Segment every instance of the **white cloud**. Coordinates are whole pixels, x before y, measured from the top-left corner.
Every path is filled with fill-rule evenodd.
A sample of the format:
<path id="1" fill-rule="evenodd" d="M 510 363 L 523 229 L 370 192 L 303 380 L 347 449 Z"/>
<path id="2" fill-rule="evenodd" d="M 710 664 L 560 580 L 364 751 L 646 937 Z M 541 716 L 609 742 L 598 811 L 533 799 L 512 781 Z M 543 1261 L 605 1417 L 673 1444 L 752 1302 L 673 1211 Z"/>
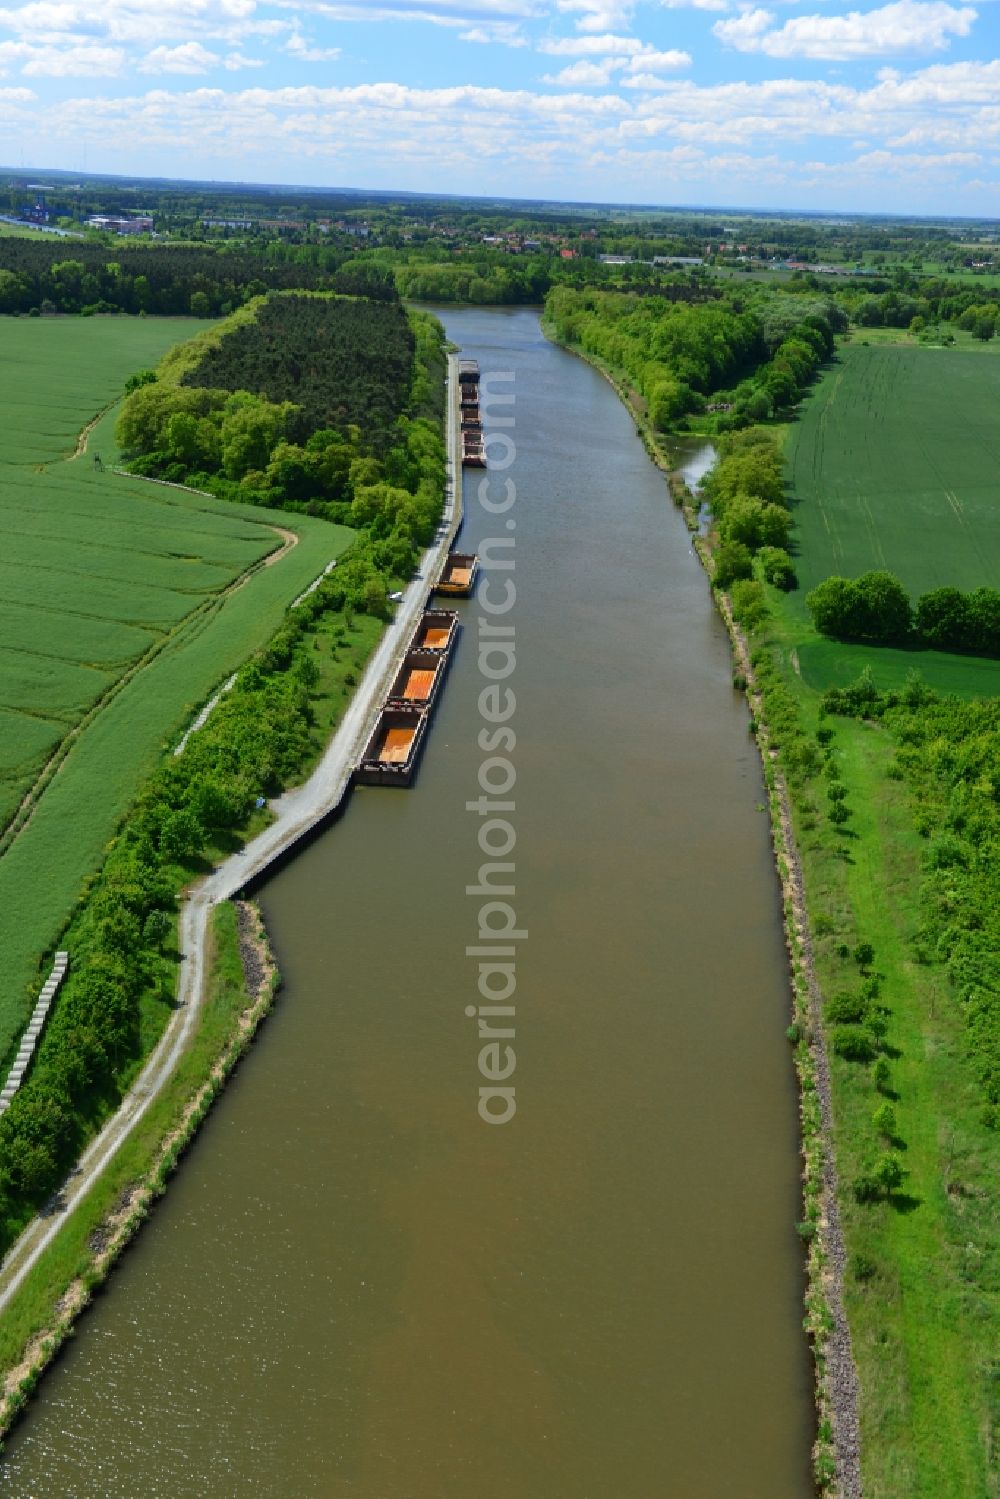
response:
<path id="1" fill-rule="evenodd" d="M 635 0 L 557 0 L 557 7 L 560 12 L 578 15 L 577 28 L 585 32 L 599 32 L 630 24 L 635 5 Z"/>
<path id="2" fill-rule="evenodd" d="M 137 64 L 137 72 L 153 74 L 202 74 L 220 65 L 222 61 L 220 57 L 197 42 L 189 42 L 174 47 L 158 46 Z"/>
<path id="3" fill-rule="evenodd" d="M 745 9 L 739 16 L 714 23 L 713 30 L 718 39 L 742 52 L 759 52 L 771 57 L 841 61 L 939 51 L 948 48 L 951 38 L 968 36 L 978 13 L 970 7 L 957 8 L 941 0 L 897 0 L 879 9 L 866 12 L 853 11 L 843 15 L 813 15 L 793 17 L 774 30 L 775 14 L 763 9 Z"/>
<path id="4" fill-rule="evenodd" d="M 691 65 L 692 57 L 688 52 L 676 49 L 662 51 L 651 49 L 631 58 L 628 67 L 634 73 L 644 69 L 656 72 L 683 68 Z"/>
<path id="5" fill-rule="evenodd" d="M 335 61 L 341 57 L 342 49 L 338 47 L 334 48 L 315 47 L 308 42 L 301 32 L 296 31 L 288 39 L 285 44 L 285 50 L 298 61 L 307 62 Z"/>
<path id="6" fill-rule="evenodd" d="M 467 31 L 459 33 L 459 39 L 468 42 L 484 44 L 499 44 L 519 49 L 528 45 L 527 40 L 520 30 L 517 23 L 498 22 L 474 27 Z"/>
<path id="7" fill-rule="evenodd" d="M 632 39 L 616 38 L 619 43 L 628 42 L 628 51 L 624 54 L 606 56 L 595 62 L 585 55 L 555 74 L 543 75 L 543 82 L 563 87 L 584 87 L 607 86 L 616 72 L 631 72 L 639 77 L 623 79 L 626 87 L 660 87 L 662 81 L 653 75 L 661 72 L 690 66 L 692 61 L 690 54 L 679 50 L 659 51 L 648 45 L 636 42 L 632 45 Z M 639 82 L 638 78 L 652 78 L 652 85 Z M 613 39 L 605 37 L 598 40 L 607 41 Z"/>
<path id="8" fill-rule="evenodd" d="M 78 44 L 134 44 L 146 49 L 155 43 L 219 40 L 238 48 L 251 36 L 279 36 L 291 29 L 291 22 L 258 17 L 256 0 L 29 0 L 28 5 L 0 8 L 0 28 L 29 41 L 55 45 L 61 40 Z"/>
<path id="9" fill-rule="evenodd" d="M 580 86 L 586 87 L 595 86 L 605 86 L 609 83 L 616 64 L 616 59 L 608 58 L 596 63 L 583 59 L 567 66 L 557 73 L 543 75 L 543 81 L 550 84 L 569 87 Z"/>
<path id="10" fill-rule="evenodd" d="M 632 56 L 644 51 L 644 44 L 635 38 L 607 33 L 606 34 L 568 38 L 545 38 L 538 45 L 538 51 L 548 55 L 586 57 Z"/>
<path id="11" fill-rule="evenodd" d="M 362 22 L 412 20 L 452 27 L 460 27 L 478 23 L 527 19 L 542 14 L 545 8 L 540 0 L 388 0 L 384 3 L 370 3 L 336 3 L 332 0 L 269 0 L 285 9 L 308 11 L 337 21 Z"/>
<path id="12" fill-rule="evenodd" d="M 724 11 L 730 9 L 728 0 L 660 0 L 660 5 L 667 9 L 679 9 L 690 8 L 708 11 Z"/>
<path id="13" fill-rule="evenodd" d="M 25 76 L 50 77 L 114 76 L 121 72 L 126 56 L 120 49 L 73 41 L 65 45 L 66 39 L 61 39 L 63 45 L 37 44 L 22 41 L 0 43 L 0 73 L 5 74 L 18 65 Z"/>

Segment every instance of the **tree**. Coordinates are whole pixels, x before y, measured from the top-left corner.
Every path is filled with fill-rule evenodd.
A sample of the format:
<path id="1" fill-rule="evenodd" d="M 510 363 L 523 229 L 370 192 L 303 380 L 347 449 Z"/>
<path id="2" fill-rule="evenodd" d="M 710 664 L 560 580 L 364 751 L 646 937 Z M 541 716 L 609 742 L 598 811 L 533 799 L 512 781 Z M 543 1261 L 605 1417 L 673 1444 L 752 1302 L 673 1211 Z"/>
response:
<path id="1" fill-rule="evenodd" d="M 878 1133 L 890 1142 L 896 1138 L 897 1132 L 897 1119 L 896 1112 L 892 1104 L 887 1101 L 876 1108 L 872 1116 L 872 1121 Z"/>
<path id="2" fill-rule="evenodd" d="M 901 1159 L 897 1152 L 889 1150 L 882 1153 L 876 1161 L 873 1174 L 885 1194 L 890 1195 L 899 1188 L 904 1178 L 904 1170 Z"/>
<path id="3" fill-rule="evenodd" d="M 943 587 L 922 595 L 918 601 L 915 618 L 915 631 L 925 643 L 935 648 L 945 650 L 961 650 L 967 648 L 972 635 L 967 597 L 958 589 L 953 587 Z"/>
<path id="4" fill-rule="evenodd" d="M 967 597 L 967 621 L 969 648 L 980 654 L 995 656 L 1000 655 L 1000 592 L 986 587 L 973 590 Z"/>
<path id="5" fill-rule="evenodd" d="M 211 316 L 211 305 L 208 295 L 203 291 L 199 290 L 192 293 L 190 299 L 190 311 L 193 317 L 204 318 Z"/>
<path id="6" fill-rule="evenodd" d="M 867 941 L 863 941 L 856 944 L 853 950 L 852 956 L 859 969 L 863 972 L 868 971 L 873 965 L 875 958 L 875 950 L 873 944 Z"/>
<path id="7" fill-rule="evenodd" d="M 775 587 L 787 591 L 795 587 L 796 577 L 792 561 L 787 551 L 780 546 L 763 546 L 757 554 L 757 559 L 765 581 Z"/>
<path id="8" fill-rule="evenodd" d="M 752 576 L 753 564 L 751 552 L 748 547 L 740 543 L 726 541 L 721 544 L 715 555 L 716 568 L 713 581 L 719 588 L 727 588 L 738 579 L 746 579 Z"/>
<path id="9" fill-rule="evenodd" d="M 856 592 L 852 581 L 838 576 L 832 576 L 819 585 L 806 596 L 806 603 L 816 628 L 820 633 L 835 639 L 849 639 L 854 631 L 856 612 Z"/>
<path id="10" fill-rule="evenodd" d="M 887 570 L 874 570 L 864 574 L 856 580 L 857 596 L 859 608 L 858 629 L 860 638 L 889 643 L 905 640 L 911 631 L 912 611 L 908 596 L 897 578 Z"/>

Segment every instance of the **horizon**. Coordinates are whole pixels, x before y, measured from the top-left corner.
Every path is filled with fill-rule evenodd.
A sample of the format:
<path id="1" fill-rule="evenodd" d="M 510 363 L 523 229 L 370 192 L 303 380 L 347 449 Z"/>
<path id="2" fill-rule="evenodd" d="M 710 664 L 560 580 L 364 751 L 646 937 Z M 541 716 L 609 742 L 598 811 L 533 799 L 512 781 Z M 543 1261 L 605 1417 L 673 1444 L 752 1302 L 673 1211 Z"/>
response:
<path id="1" fill-rule="evenodd" d="M 948 224 L 1000 224 L 1000 217 L 987 214 L 892 212 L 832 206 L 802 207 L 772 204 L 757 205 L 716 202 L 689 203 L 493 195 L 349 185 L 242 178 L 179 177 L 75 170 L 63 166 L 11 165 L 0 163 L 0 174 L 13 178 L 76 178 L 80 181 L 52 184 L 66 190 L 75 186 L 94 188 L 105 182 L 119 188 L 185 188 L 219 192 L 244 190 L 261 194 L 285 192 L 314 196 L 372 198 L 389 202 L 414 201 L 515 209 L 520 207 L 628 213 L 652 217 L 659 215 L 731 215 L 756 218 L 862 221 L 893 223 Z"/>
<path id="2" fill-rule="evenodd" d="M 742 0 L 253 0 L 71 0 L 58 6 L 27 0 L 0 10 L 0 124 L 15 160 L 30 154 L 50 170 L 132 177 L 198 180 L 282 183 L 320 189 L 336 176 L 347 190 L 450 195 L 577 203 L 748 203 L 747 210 L 983 218 L 1000 190 L 1000 134 L 993 116 L 1000 89 L 994 0 L 974 6 L 939 0 L 896 0 L 858 10 L 841 0 L 785 0 L 772 11 Z M 795 209 L 766 210 L 774 202 L 794 203 Z"/>

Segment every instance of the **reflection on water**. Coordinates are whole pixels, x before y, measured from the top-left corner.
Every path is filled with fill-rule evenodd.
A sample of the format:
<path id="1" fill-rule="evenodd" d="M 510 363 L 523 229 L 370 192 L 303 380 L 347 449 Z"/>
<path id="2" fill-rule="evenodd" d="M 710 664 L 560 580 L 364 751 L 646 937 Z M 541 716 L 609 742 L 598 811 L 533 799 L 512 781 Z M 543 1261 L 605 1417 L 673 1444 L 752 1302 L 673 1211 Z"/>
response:
<path id="1" fill-rule="evenodd" d="M 273 880 L 262 900 L 286 981 L 275 1011 L 171 1187 L 11 1442 L 2 1477 L 9 1496 L 314 1496 L 355 1499 L 806 1499 L 811 1425 L 809 1371 L 802 1337 L 795 1098 L 784 1030 L 790 1006 L 777 891 L 745 705 L 731 690 L 729 650 L 683 524 L 609 385 L 583 363 L 544 343 L 533 312 L 448 312 L 448 334 L 485 369 L 516 369 L 516 824 L 516 907 L 530 935 L 519 953 L 516 1030 L 518 1115 L 501 1129 L 479 1122 L 476 1032 L 466 1014 L 477 980 L 464 949 L 474 938 L 478 821 L 464 807 L 478 792 L 477 601 L 462 605 L 465 629 L 413 790 L 356 792 L 343 819 Z M 473 477 L 465 543 L 483 539 Z"/>

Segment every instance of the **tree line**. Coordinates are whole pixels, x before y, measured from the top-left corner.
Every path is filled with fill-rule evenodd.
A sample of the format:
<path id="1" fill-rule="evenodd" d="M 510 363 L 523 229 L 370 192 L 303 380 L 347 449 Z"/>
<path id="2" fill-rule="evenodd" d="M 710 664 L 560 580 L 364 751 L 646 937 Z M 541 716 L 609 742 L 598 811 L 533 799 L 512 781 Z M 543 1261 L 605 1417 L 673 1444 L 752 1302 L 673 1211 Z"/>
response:
<path id="1" fill-rule="evenodd" d="M 597 358 L 625 376 L 644 400 L 649 421 L 660 430 L 671 430 L 688 414 L 704 412 L 707 403 L 725 409 L 715 422 L 719 431 L 736 430 L 768 418 L 797 400 L 834 347 L 834 332 L 846 327 L 846 314 L 830 300 L 765 290 L 754 293 L 717 291 L 713 299 L 694 304 L 678 303 L 653 292 L 647 295 L 557 286 L 547 295 L 544 315 L 559 340 Z"/>
<path id="2" fill-rule="evenodd" d="M 256 252 L 249 247 L 165 245 L 106 246 L 97 244 L 38 241 L 0 236 L 0 314 L 65 313 L 88 315 L 119 312 L 128 314 L 222 316 L 270 290 L 290 289 L 329 290 L 379 301 L 396 299 L 390 271 L 371 262 L 357 262 L 324 247 L 261 246 Z"/>
<path id="3" fill-rule="evenodd" d="M 922 647 L 989 657 L 1000 657 L 1000 592 L 985 586 L 968 592 L 947 585 L 919 596 L 915 608 L 900 580 L 888 570 L 872 570 L 853 580 L 833 575 L 813 589 L 805 599 L 815 626 L 822 634 L 841 641 Z"/>

